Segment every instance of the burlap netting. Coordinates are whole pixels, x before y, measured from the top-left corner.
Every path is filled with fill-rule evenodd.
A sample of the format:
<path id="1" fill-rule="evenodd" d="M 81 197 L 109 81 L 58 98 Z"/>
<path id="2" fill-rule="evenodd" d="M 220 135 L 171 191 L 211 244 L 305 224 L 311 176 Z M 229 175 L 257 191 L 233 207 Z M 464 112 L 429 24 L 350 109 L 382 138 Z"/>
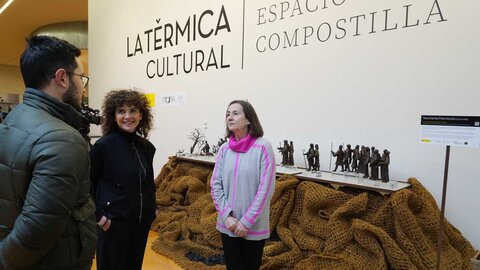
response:
<path id="1" fill-rule="evenodd" d="M 417 269 L 428 270 L 435 269 L 436 261 L 437 235 L 440 213 L 435 201 L 429 192 L 414 178 L 407 179 L 412 188 L 404 189 L 387 196 L 382 196 L 373 192 L 362 192 L 349 189 L 337 190 L 321 184 L 308 181 L 301 181 L 291 176 L 284 176 L 277 179 L 276 187 L 271 204 L 271 237 L 266 245 L 261 269 L 369 269 Z M 157 178 L 157 204 L 162 211 L 152 226 L 158 233 L 159 237 L 153 244 L 153 250 L 167 256 L 186 269 L 225 269 L 224 265 L 215 264 L 215 260 L 209 260 L 222 255 L 220 234 L 215 229 L 217 215 L 210 194 L 210 180 L 213 166 L 191 162 L 181 161 L 171 157 Z M 442 247 L 441 269 L 470 269 L 469 260 L 475 253 L 473 248 L 457 229 L 447 222 Z M 197 254 L 197 260 L 190 260 L 188 254 Z"/>

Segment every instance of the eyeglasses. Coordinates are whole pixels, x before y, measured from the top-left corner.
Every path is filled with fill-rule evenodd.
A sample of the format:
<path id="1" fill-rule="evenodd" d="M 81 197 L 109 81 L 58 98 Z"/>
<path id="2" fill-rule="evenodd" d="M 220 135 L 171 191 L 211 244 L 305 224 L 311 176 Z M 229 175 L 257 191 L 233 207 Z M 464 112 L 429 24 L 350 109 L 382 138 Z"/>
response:
<path id="1" fill-rule="evenodd" d="M 72 72 L 66 71 L 66 73 L 75 75 L 80 76 L 83 84 L 83 88 L 87 88 L 85 87 L 87 86 L 89 81 L 89 77 L 88 76 L 80 75 L 82 74 L 77 74 Z"/>

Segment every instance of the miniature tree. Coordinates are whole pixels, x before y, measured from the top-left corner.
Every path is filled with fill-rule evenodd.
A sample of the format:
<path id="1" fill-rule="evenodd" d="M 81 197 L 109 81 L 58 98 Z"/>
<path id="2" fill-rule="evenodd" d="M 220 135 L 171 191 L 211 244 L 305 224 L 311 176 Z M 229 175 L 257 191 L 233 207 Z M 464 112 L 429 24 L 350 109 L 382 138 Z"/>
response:
<path id="1" fill-rule="evenodd" d="M 200 148 L 203 146 L 205 139 L 205 135 L 197 128 L 195 128 L 190 134 L 188 138 L 189 139 L 193 141 L 193 145 L 190 148 L 190 154 L 193 154 L 193 152 L 195 148 L 197 145 L 198 144 Z"/>

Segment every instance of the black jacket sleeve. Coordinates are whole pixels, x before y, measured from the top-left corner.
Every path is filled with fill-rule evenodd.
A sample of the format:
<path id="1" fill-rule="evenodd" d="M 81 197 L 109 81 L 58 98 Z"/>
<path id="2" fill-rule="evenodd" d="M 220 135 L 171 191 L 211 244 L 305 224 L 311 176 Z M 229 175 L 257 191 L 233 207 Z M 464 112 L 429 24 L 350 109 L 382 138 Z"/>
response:
<path id="1" fill-rule="evenodd" d="M 101 146 L 97 144 L 92 146 L 90 151 L 91 171 L 90 169 L 91 189 L 91 194 L 93 198 L 96 198 L 98 184 L 102 175 L 103 169 L 103 159 L 102 155 Z M 96 204 L 96 217 L 97 223 L 104 214 L 103 210 L 99 204 Z"/>

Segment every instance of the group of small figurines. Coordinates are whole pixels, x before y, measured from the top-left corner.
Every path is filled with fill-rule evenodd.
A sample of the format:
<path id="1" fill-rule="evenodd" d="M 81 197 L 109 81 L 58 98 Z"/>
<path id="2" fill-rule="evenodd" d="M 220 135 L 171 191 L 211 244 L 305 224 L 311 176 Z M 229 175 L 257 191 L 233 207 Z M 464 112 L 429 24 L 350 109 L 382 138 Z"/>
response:
<path id="1" fill-rule="evenodd" d="M 212 152 L 210 152 L 210 146 L 207 141 L 205 141 L 203 142 L 203 146 L 200 151 L 200 155 L 211 156 L 218 153 L 218 151 L 221 145 L 228 141 L 223 138 L 220 138 L 217 144 L 218 145 L 213 145 L 212 150 Z"/>
<path id="2" fill-rule="evenodd" d="M 308 171 L 320 171 L 319 158 L 319 148 L 318 144 L 310 144 L 310 148 L 307 152 L 303 152 L 303 156 L 308 160 Z M 288 142 L 288 140 L 284 140 L 283 145 L 277 148 L 282 156 L 282 160 L 281 164 L 284 166 L 294 166 L 294 156 L 293 158 L 294 150 L 293 141 Z"/>
<path id="3" fill-rule="evenodd" d="M 339 166 L 340 166 L 342 172 L 352 172 L 364 174 L 363 178 L 368 178 L 372 180 L 382 180 L 382 182 L 389 182 L 389 175 L 390 153 L 387 149 L 384 150 L 382 155 L 380 155 L 379 150 L 374 147 L 368 147 L 356 145 L 354 149 L 352 149 L 350 144 L 347 144 L 346 149 L 343 151 L 343 145 L 339 145 L 337 152 L 331 151 L 332 156 L 336 157 L 334 172 L 336 172 Z M 307 171 L 320 171 L 319 158 L 319 145 L 311 143 L 308 151 L 303 153 L 304 157 L 306 157 L 306 165 L 308 163 Z M 277 148 L 280 152 L 282 156 L 282 160 L 281 164 L 284 166 L 294 166 L 294 157 L 293 159 L 294 147 L 292 141 L 284 140 L 283 145 Z"/>
<path id="4" fill-rule="evenodd" d="M 364 174 L 363 178 L 368 178 L 372 180 L 382 180 L 382 182 L 389 182 L 389 176 L 390 152 L 386 149 L 384 150 L 382 155 L 380 155 L 379 150 L 374 147 L 368 147 L 356 145 L 354 149 L 351 149 L 351 145 L 347 144 L 346 150 L 343 150 L 343 145 L 339 145 L 337 152 L 331 151 L 331 153 L 336 159 L 334 172 L 338 169 L 338 166 L 341 166 L 341 171 L 355 172 Z"/>
<path id="5" fill-rule="evenodd" d="M 380 155 L 379 150 L 374 147 L 368 147 L 356 145 L 353 150 L 348 143 L 344 151 L 343 145 L 339 145 L 337 152 L 331 151 L 332 156 L 336 158 L 334 171 L 335 173 L 340 165 L 342 172 L 352 172 L 364 174 L 363 178 L 368 178 L 372 180 L 381 180 L 384 182 L 389 182 L 389 175 L 390 153 L 387 149 L 383 150 L 383 154 Z M 221 137 L 217 144 L 212 147 L 212 152 L 210 152 L 210 146 L 205 139 L 205 135 L 198 129 L 194 129 L 191 133 L 189 137 L 193 142 L 190 152 L 192 155 L 196 146 L 200 151 L 200 155 L 210 156 L 217 153 L 221 145 L 228 141 Z M 303 151 L 303 155 L 308 166 L 307 171 L 320 171 L 319 154 L 319 145 L 311 143 L 307 152 Z M 277 148 L 282 156 L 282 160 L 281 164 L 284 166 L 294 166 L 294 148 L 293 141 L 284 140 L 282 145 Z M 183 150 L 178 152 L 182 154 Z"/>

